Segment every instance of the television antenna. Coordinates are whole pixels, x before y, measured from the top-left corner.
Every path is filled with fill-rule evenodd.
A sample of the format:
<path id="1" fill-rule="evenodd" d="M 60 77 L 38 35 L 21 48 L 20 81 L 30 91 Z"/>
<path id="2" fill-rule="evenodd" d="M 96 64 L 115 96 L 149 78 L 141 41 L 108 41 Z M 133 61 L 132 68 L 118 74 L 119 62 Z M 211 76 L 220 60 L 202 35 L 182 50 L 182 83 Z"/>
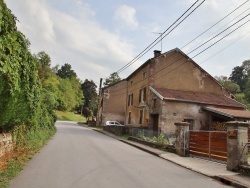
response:
<path id="1" fill-rule="evenodd" d="M 160 35 L 161 39 L 161 53 L 162 51 L 162 37 L 163 33 L 157 32 L 151 32 L 151 33 Z"/>

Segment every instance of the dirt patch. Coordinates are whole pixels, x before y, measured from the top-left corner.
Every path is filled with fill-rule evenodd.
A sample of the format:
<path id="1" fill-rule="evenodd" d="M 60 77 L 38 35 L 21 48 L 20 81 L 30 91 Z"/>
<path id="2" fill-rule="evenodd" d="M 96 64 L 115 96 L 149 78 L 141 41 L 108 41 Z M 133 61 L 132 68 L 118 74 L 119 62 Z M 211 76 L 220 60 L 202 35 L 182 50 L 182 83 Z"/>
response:
<path id="1" fill-rule="evenodd" d="M 1 171 L 5 168 L 6 168 L 8 164 L 8 160 L 9 160 L 15 157 L 15 155 L 16 157 L 18 152 L 14 150 L 13 150 L 4 155 L 0 157 L 0 171 Z"/>
<path id="2" fill-rule="evenodd" d="M 12 159 L 20 161 L 21 160 L 22 160 L 21 158 L 25 156 L 26 157 L 30 157 L 30 154 L 34 152 L 30 152 L 27 150 L 19 149 L 15 149 L 11 151 L 1 157 L 0 158 L 0 171 L 4 170 L 7 166 L 8 168 L 8 161 Z"/>

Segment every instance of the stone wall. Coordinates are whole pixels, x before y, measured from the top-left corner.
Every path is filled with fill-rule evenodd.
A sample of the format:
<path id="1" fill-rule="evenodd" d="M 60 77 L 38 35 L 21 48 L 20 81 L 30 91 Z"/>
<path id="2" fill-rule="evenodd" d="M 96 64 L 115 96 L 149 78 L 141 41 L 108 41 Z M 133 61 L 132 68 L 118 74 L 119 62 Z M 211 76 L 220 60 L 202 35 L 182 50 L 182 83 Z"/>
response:
<path id="1" fill-rule="evenodd" d="M 112 133 L 119 136 L 124 134 L 128 134 L 129 130 L 129 128 L 125 126 L 104 126 L 103 129 L 108 132 Z"/>
<path id="2" fill-rule="evenodd" d="M 13 148 L 12 135 L 9 133 L 3 133 L 1 134 L 0 135 L 0 157 L 11 151 Z"/>

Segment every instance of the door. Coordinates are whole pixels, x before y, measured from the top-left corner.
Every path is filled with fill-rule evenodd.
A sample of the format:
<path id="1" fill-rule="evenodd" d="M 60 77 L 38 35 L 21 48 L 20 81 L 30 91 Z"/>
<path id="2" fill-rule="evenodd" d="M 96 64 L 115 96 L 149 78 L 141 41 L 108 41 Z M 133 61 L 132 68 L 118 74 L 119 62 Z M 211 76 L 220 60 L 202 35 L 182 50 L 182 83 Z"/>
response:
<path id="1" fill-rule="evenodd" d="M 154 132 L 158 132 L 158 125 L 159 119 L 159 115 L 158 114 L 156 115 L 152 115 L 153 121 L 153 130 Z"/>

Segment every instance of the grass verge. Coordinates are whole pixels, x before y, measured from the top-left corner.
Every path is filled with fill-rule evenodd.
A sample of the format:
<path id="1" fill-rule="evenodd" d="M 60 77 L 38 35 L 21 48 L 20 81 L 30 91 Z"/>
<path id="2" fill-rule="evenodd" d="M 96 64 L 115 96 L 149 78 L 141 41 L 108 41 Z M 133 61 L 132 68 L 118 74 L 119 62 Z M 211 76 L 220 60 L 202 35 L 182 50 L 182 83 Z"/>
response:
<path id="1" fill-rule="evenodd" d="M 0 159 L 0 186 L 1 188 L 5 188 L 9 187 L 9 184 L 12 179 L 16 177 L 23 168 L 28 161 L 43 147 L 54 134 L 56 130 L 55 129 L 51 129 L 49 130 L 41 130 L 30 132 L 26 138 L 28 140 L 25 145 L 24 147 L 17 147 L 12 151 L 6 155 L 2 156 Z"/>
<path id="2" fill-rule="evenodd" d="M 67 112 L 59 111 L 55 111 L 56 117 L 57 115 L 57 120 L 70 121 L 85 122 L 86 122 L 86 118 L 78 114 L 74 114 L 73 112 Z"/>

